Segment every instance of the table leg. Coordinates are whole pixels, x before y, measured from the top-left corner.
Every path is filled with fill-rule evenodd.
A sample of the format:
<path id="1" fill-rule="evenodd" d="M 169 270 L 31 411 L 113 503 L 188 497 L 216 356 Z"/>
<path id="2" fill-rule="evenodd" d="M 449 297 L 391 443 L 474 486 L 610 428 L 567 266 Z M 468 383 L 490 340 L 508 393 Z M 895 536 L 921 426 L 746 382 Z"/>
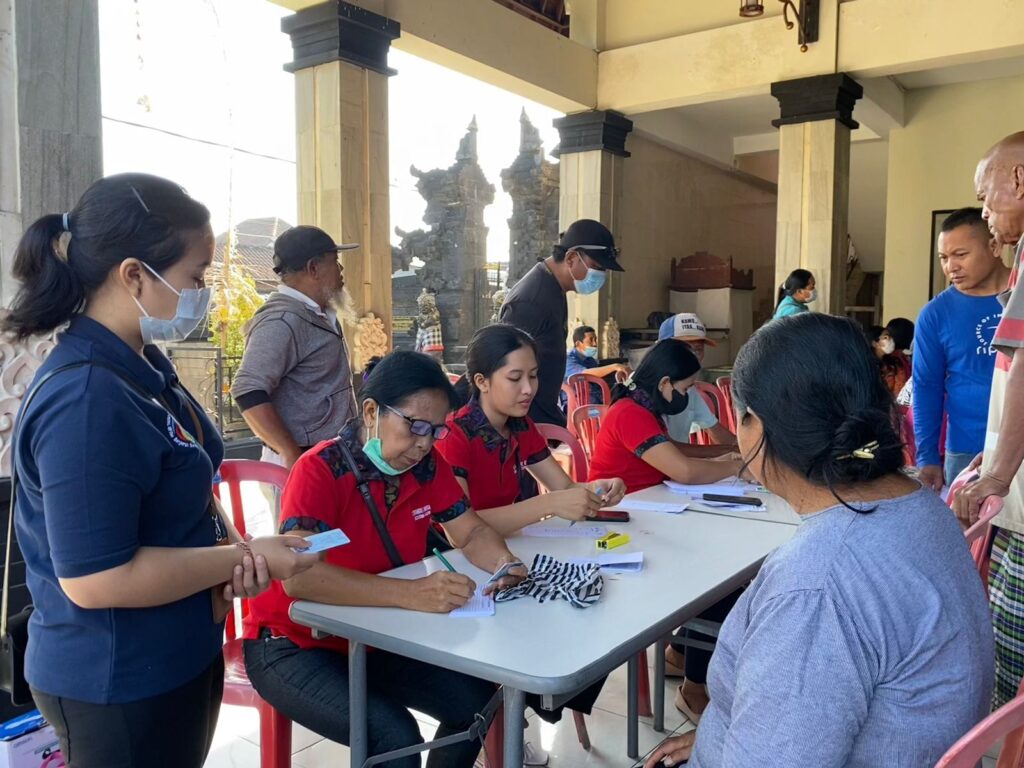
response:
<path id="1" fill-rule="evenodd" d="M 367 679 L 366 646 L 360 642 L 349 641 L 348 658 L 349 665 L 350 711 L 350 768 L 362 768 L 367 758 L 368 745 L 367 724 Z"/>
<path id="2" fill-rule="evenodd" d="M 666 648 L 664 641 L 660 641 L 655 644 L 655 659 L 653 687 L 653 727 L 656 732 L 664 732 L 665 700 Z"/>
<path id="3" fill-rule="evenodd" d="M 525 692 L 514 689 L 506 685 L 503 689 L 504 709 L 504 751 L 503 768 L 523 768 L 524 735 L 523 725 L 525 708 Z"/>
<path id="4" fill-rule="evenodd" d="M 639 715 L 638 710 L 639 680 L 638 682 L 639 668 L 638 656 L 634 653 L 629 658 L 627 665 L 627 756 L 635 761 L 639 757 L 638 734 Z"/>

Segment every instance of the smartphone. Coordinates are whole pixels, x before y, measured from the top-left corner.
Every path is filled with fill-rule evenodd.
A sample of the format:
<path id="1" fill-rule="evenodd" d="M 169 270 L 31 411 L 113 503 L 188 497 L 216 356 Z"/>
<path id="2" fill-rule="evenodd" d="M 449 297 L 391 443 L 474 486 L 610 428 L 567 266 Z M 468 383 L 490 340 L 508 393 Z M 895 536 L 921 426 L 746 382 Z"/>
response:
<path id="1" fill-rule="evenodd" d="M 600 510 L 595 514 L 587 519 L 594 521 L 616 523 L 626 523 L 630 521 L 630 515 L 628 511 L 608 510 Z"/>

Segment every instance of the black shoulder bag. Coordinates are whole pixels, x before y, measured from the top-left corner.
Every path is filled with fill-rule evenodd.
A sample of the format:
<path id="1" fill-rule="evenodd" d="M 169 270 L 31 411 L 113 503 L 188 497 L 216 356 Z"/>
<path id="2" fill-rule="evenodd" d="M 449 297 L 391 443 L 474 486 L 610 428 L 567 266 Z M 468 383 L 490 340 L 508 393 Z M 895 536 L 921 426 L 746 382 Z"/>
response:
<path id="1" fill-rule="evenodd" d="M 400 567 L 405 564 L 392 538 L 387 530 L 386 525 L 371 494 L 368 483 L 360 471 L 349 448 L 341 436 L 335 439 L 345 460 L 353 474 L 358 488 L 368 509 L 377 532 L 394 568 Z"/>

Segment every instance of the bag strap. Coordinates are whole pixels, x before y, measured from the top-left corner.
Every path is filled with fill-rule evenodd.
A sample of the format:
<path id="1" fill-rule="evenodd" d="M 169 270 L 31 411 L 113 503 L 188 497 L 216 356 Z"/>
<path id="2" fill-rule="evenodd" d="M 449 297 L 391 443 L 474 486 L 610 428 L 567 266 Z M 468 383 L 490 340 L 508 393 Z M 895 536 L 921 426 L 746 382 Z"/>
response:
<path id="1" fill-rule="evenodd" d="M 344 439 L 339 436 L 336 441 L 340 448 L 344 458 L 354 476 L 357 486 L 370 513 L 374 525 L 394 568 L 398 568 L 405 564 L 391 536 L 371 494 L 368 483 L 357 466 L 354 458 Z"/>
<path id="2" fill-rule="evenodd" d="M 15 514 L 17 481 L 17 442 L 12 438 L 11 455 L 11 485 L 2 592 L 0 599 L 0 637 L 6 637 L 8 621 L 11 549 L 13 536 L 13 523 Z M 21 409 L 21 414 L 25 414 L 36 395 L 46 383 L 59 374 L 70 370 L 88 366 L 100 367 L 112 372 L 139 395 L 150 400 L 157 400 L 153 395 L 127 376 L 122 370 L 115 366 L 101 361 L 79 361 L 62 365 L 46 373 L 34 386 L 25 397 Z M 202 429 L 190 405 L 189 410 L 195 421 L 198 429 Z M 173 417 L 166 403 L 157 401 Z M 17 436 L 17 424 L 11 434 Z"/>

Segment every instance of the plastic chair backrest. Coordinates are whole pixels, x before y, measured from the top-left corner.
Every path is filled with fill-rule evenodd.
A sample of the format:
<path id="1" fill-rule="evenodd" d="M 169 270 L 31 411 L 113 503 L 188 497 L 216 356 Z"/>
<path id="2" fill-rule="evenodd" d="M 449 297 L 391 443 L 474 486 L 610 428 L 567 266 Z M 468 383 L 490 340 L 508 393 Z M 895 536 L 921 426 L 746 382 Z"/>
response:
<path id="1" fill-rule="evenodd" d="M 582 375 L 587 383 L 592 385 L 598 388 L 601 394 L 601 404 L 606 405 L 611 405 L 611 391 L 607 382 L 604 378 L 585 372 Z M 587 404 L 593 404 L 591 387 L 587 387 L 588 399 L 585 403 L 580 403 L 580 405 Z"/>
<path id="2" fill-rule="evenodd" d="M 720 416 L 720 420 L 731 432 L 736 433 L 736 422 L 732 389 L 732 381 L 731 376 L 723 376 L 716 379 L 716 384 L 723 396 L 725 401 L 727 416 L 727 420 L 723 420 Z"/>
<path id="3" fill-rule="evenodd" d="M 1009 736 L 1024 726 L 1024 696 L 1019 695 L 1010 702 L 985 718 L 949 748 L 936 764 L 934 768 L 976 768 L 988 750 L 1000 740 Z M 1000 765 L 1005 764 L 1000 759 Z"/>
<path id="4" fill-rule="evenodd" d="M 536 427 L 545 440 L 564 443 L 570 450 L 572 457 L 572 478 L 574 482 L 587 482 L 589 467 L 587 456 L 579 440 L 565 428 L 558 425 L 537 422 Z"/>
<path id="5" fill-rule="evenodd" d="M 608 412 L 609 406 L 597 404 L 579 406 L 572 414 L 572 422 L 575 428 L 575 432 L 587 456 L 588 461 L 592 459 L 597 437 L 602 422 Z"/>
<path id="6" fill-rule="evenodd" d="M 234 526 L 243 537 L 246 533 L 245 518 L 240 485 L 244 482 L 255 482 L 270 485 L 279 490 L 283 489 L 288 476 L 288 470 L 278 465 L 265 462 L 246 460 L 225 460 L 220 467 L 221 486 L 227 486 Z M 234 610 L 228 615 L 224 630 L 229 640 L 235 639 L 237 632 Z M 248 612 L 247 600 L 242 600 L 242 616 Z M 222 488 L 215 485 L 215 491 L 220 498 Z"/>

